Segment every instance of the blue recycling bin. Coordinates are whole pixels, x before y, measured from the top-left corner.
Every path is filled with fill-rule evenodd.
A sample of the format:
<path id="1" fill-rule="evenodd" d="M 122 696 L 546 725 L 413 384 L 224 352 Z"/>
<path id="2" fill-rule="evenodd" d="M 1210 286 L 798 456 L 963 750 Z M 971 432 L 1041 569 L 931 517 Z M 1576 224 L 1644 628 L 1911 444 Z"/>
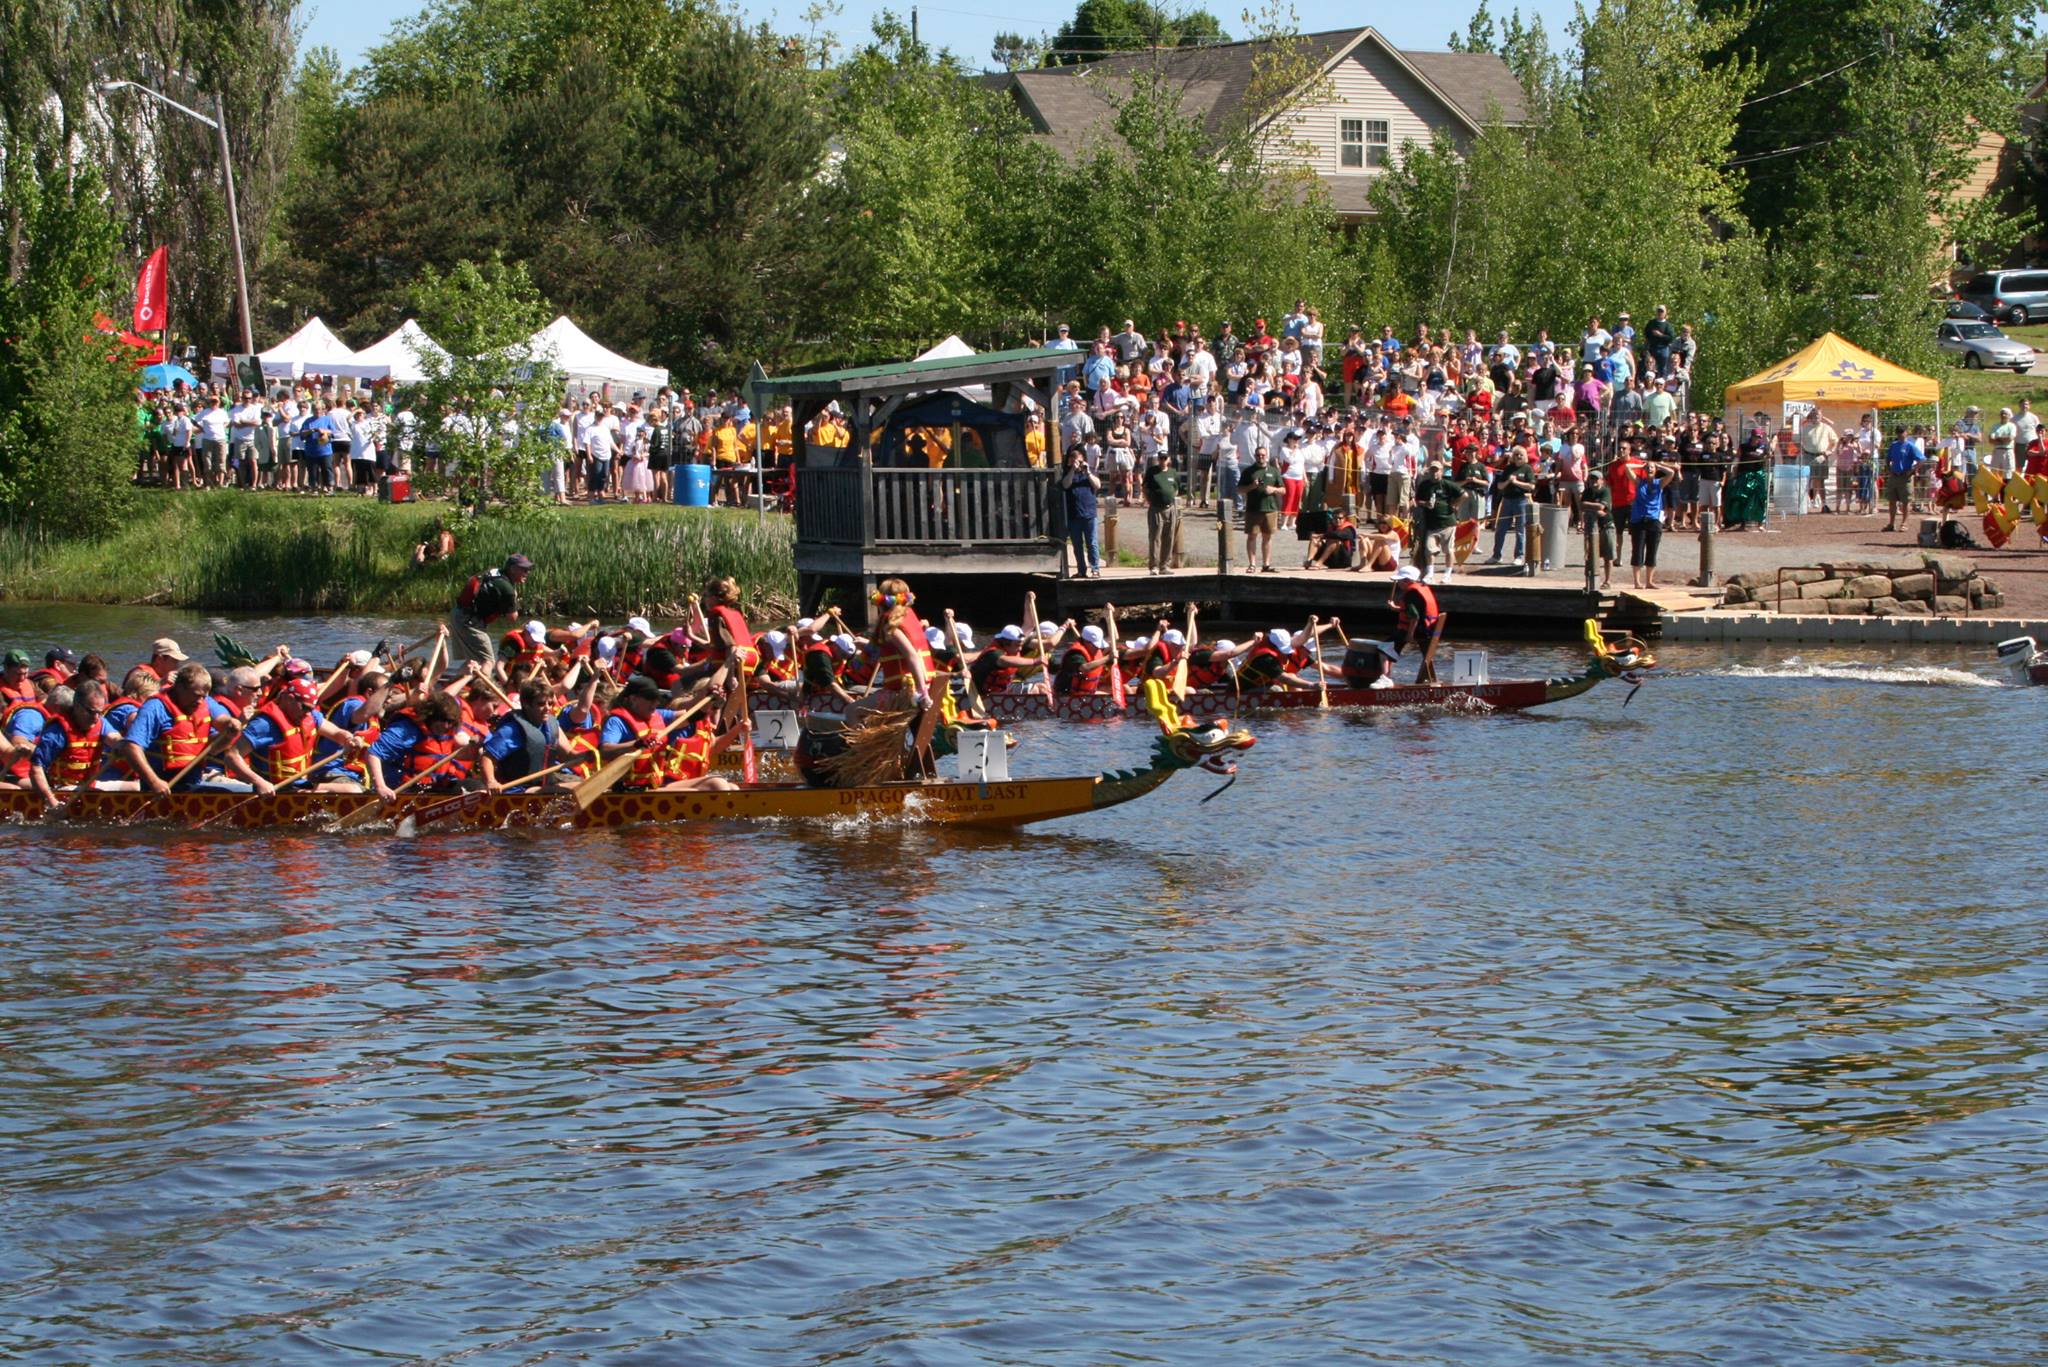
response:
<path id="1" fill-rule="evenodd" d="M 713 473 L 711 465 L 686 464 L 680 466 L 674 482 L 674 502 L 679 505 L 694 507 L 709 507 L 711 500 Z"/>

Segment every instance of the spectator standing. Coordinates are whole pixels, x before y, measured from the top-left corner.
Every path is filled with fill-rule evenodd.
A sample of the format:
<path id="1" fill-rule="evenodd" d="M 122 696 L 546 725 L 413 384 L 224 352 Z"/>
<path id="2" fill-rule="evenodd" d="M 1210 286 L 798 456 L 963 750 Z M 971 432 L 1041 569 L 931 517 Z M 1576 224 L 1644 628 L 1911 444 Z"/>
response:
<path id="1" fill-rule="evenodd" d="M 1097 492 L 1101 488 L 1098 476 L 1089 468 L 1085 452 L 1077 447 L 1068 452 L 1061 480 L 1069 540 L 1074 559 L 1073 577 L 1101 577 L 1100 554 L 1096 544 Z"/>
<path id="2" fill-rule="evenodd" d="M 199 455 L 196 464 L 196 473 L 201 487 L 223 488 L 227 482 L 229 441 L 231 426 L 230 413 L 219 396 L 209 395 L 202 400 L 197 419 Z"/>
<path id="3" fill-rule="evenodd" d="M 1501 470 L 1497 485 L 1499 501 L 1492 552 L 1488 564 L 1500 564 L 1506 535 L 1512 530 L 1515 540 L 1514 560 L 1518 563 L 1526 558 L 1525 536 L 1530 497 L 1534 488 L 1533 472 L 1524 451 L 1518 447 L 1511 447 L 1507 462 Z"/>
<path id="4" fill-rule="evenodd" d="M 1263 572 L 1276 572 L 1272 563 L 1272 540 L 1279 517 L 1278 509 L 1283 495 L 1283 479 L 1271 462 L 1269 448 L 1262 443 L 1257 449 L 1252 465 L 1241 472 L 1238 481 L 1238 491 L 1244 506 L 1246 541 L 1246 561 L 1248 570 L 1255 566 Z"/>
<path id="5" fill-rule="evenodd" d="M 1642 336 L 1648 363 L 1644 369 L 1661 380 L 1672 374 L 1672 351 L 1677 339 L 1665 305 L 1657 304 L 1651 321 L 1646 323 Z"/>
<path id="6" fill-rule="evenodd" d="M 1143 480 L 1143 492 L 1147 509 L 1149 574 L 1166 574 L 1173 566 L 1174 547 L 1180 516 L 1178 504 L 1179 478 L 1164 448 L 1153 450 L 1149 456 Z"/>
<path id="7" fill-rule="evenodd" d="M 258 434 L 264 423 L 264 410 L 252 391 L 242 390 L 239 403 L 229 412 L 230 425 L 231 459 L 240 481 L 247 487 L 255 487 L 257 480 Z"/>

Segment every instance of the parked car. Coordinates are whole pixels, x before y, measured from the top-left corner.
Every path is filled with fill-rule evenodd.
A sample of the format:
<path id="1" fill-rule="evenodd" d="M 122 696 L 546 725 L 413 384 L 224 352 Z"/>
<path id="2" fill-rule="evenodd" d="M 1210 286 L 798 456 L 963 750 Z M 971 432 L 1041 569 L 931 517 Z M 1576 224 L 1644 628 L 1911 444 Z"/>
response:
<path id="1" fill-rule="evenodd" d="M 1945 317 L 1949 319 L 1987 322 L 1991 321 L 1990 316 L 1982 307 L 1959 298 L 1946 301 L 1945 310 Z"/>
<path id="2" fill-rule="evenodd" d="M 2048 319 L 2048 270 L 2034 269 L 1985 271 L 1968 280 L 1958 292 L 1961 298 L 1984 309 L 1993 322 L 2023 325 L 2031 320 Z"/>
<path id="3" fill-rule="evenodd" d="M 2035 352 L 2032 347 L 2009 337 L 1993 324 L 1966 320 L 1947 320 L 1938 325 L 1937 344 L 1944 350 L 1960 354 L 1962 366 L 1969 369 L 2006 368 L 2023 375 L 2030 371 L 2035 361 Z"/>

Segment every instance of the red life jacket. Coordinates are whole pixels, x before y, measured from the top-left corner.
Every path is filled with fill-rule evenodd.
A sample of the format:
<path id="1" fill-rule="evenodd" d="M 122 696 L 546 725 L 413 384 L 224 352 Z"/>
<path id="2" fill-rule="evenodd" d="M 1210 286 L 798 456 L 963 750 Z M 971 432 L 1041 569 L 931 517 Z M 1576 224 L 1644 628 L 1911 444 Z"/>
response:
<path id="1" fill-rule="evenodd" d="M 908 688 L 916 686 L 910 663 L 894 640 L 894 631 L 900 631 L 912 642 L 928 676 L 936 671 L 936 661 L 929 648 L 929 636 L 925 626 L 912 609 L 905 608 L 900 624 L 880 642 L 879 670 L 881 686 L 887 688 Z"/>
<path id="2" fill-rule="evenodd" d="M 806 645 L 803 651 L 804 663 L 801 675 L 806 681 L 808 692 L 822 691 L 810 687 L 808 682 L 813 674 L 823 674 L 837 679 L 840 672 L 839 662 L 832 646 L 827 641 L 817 641 Z"/>
<path id="3" fill-rule="evenodd" d="M 710 727 L 700 725 L 695 728 L 690 735 L 679 739 L 671 738 L 666 747 L 668 754 L 665 768 L 670 781 L 698 779 L 707 774 L 711 766 L 711 747 L 713 738 Z"/>
<path id="4" fill-rule="evenodd" d="M 1424 629 L 1434 626 L 1442 614 L 1432 591 L 1426 584 L 1412 580 L 1405 583 L 1399 597 L 1398 613 L 1400 625 L 1404 628 L 1419 626 Z"/>
<path id="5" fill-rule="evenodd" d="M 536 643 L 523 629 L 506 632 L 500 641 L 501 650 L 513 656 L 516 662 L 529 662 L 539 660 L 547 649 L 545 643 Z"/>
<path id="6" fill-rule="evenodd" d="M 1227 661 L 1220 662 L 1215 659 L 1213 648 L 1202 648 L 1189 658 L 1188 682 L 1191 688 L 1207 689 L 1221 687 L 1229 678 L 1229 667 Z"/>
<path id="7" fill-rule="evenodd" d="M 759 653 L 755 646 L 755 639 L 743 615 L 736 608 L 721 604 L 708 609 L 708 616 L 723 623 L 729 645 L 722 650 L 716 643 L 716 632 L 713 637 L 713 643 L 705 647 L 707 658 L 723 659 L 727 653 L 743 653 L 743 659 L 750 655 L 753 662 L 758 662 Z M 743 668 L 752 668 L 752 664 L 742 664 Z"/>
<path id="8" fill-rule="evenodd" d="M 669 781 L 670 744 L 665 742 L 658 746 L 643 745 L 634 752 L 631 771 L 619 786 L 623 789 L 648 789 L 659 788 Z M 607 716 L 619 719 L 637 740 L 644 740 L 655 727 L 654 720 L 642 721 L 625 708 L 613 708 Z"/>
<path id="9" fill-rule="evenodd" d="M 211 738 L 212 715 L 208 698 L 201 697 L 190 713 L 180 714 L 169 690 L 165 690 L 156 696 L 172 719 L 173 725 L 161 733 L 149 756 L 152 765 L 167 782 L 207 750 Z"/>
<path id="10" fill-rule="evenodd" d="M 976 686 L 982 693 L 997 693 L 1007 690 L 1014 681 L 1017 673 L 1015 667 L 1001 663 L 1006 648 L 1001 642 L 985 647 L 975 662 L 974 671 Z"/>
<path id="11" fill-rule="evenodd" d="M 102 732 L 99 719 L 95 718 L 82 730 L 74 727 L 68 713 L 57 713 L 48 720 L 61 729 L 66 742 L 54 768 L 45 771 L 53 786 L 70 788 L 91 780 L 99 771 L 102 742 Z"/>
<path id="12" fill-rule="evenodd" d="M 36 695 L 33 680 L 25 674 L 23 679 L 19 685 L 11 686 L 0 683 L 0 704 L 7 704 L 25 702 L 32 703 L 36 701 Z"/>
<path id="13" fill-rule="evenodd" d="M 1054 681 L 1055 692 L 1081 695 L 1094 694 L 1102 690 L 1107 674 L 1107 653 L 1085 642 L 1076 642 L 1063 653 Z"/>
<path id="14" fill-rule="evenodd" d="M 843 683 L 851 687 L 867 686 L 875 680 L 879 662 L 875 647 L 871 643 L 845 662 L 840 671 Z"/>
<path id="15" fill-rule="evenodd" d="M 470 773 L 471 761 L 467 759 L 452 760 L 435 768 L 442 759 L 467 745 L 471 737 L 466 727 L 460 725 L 446 737 L 435 738 L 426 724 L 408 709 L 397 714 L 412 720 L 422 732 L 422 739 L 409 756 L 405 767 L 407 781 L 433 770 L 432 777 L 419 786 L 431 788 L 451 785 L 466 779 Z"/>
<path id="16" fill-rule="evenodd" d="M 788 682 L 796 679 L 795 659 L 786 651 L 781 657 L 766 656 L 756 672 L 770 681 Z"/>
<path id="17" fill-rule="evenodd" d="M 46 728 L 53 715 L 37 701 L 31 698 L 27 700 L 15 700 L 0 713 L 0 735 L 4 735 L 16 716 L 25 711 L 33 710 L 44 716 Z M 27 783 L 33 747 L 32 743 L 24 748 L 10 763 L 7 772 L 9 777 L 20 783 Z"/>
<path id="18" fill-rule="evenodd" d="M 1288 657 L 1262 638 L 1256 643 L 1240 665 L 1239 678 L 1244 687 L 1269 687 L 1275 684 L 1287 667 Z"/>
<path id="19" fill-rule="evenodd" d="M 318 739 L 318 728 L 311 709 L 306 711 L 297 725 L 290 723 L 275 700 L 260 707 L 258 714 L 271 722 L 279 731 L 279 739 L 265 752 L 254 757 L 256 771 L 272 784 L 283 786 L 302 779 L 309 770 Z"/>
<path id="20" fill-rule="evenodd" d="M 595 772 L 600 758 L 602 719 L 597 719 L 593 725 L 577 727 L 570 719 L 574 709 L 569 707 L 558 714 L 558 749 L 570 757 L 565 772 L 576 778 L 586 778 Z"/>

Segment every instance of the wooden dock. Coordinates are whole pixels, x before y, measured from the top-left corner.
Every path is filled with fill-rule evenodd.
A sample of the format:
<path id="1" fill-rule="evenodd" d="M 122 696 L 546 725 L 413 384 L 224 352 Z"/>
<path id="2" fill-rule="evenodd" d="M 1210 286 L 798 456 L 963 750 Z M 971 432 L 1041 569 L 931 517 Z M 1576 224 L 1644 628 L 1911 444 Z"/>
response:
<path id="1" fill-rule="evenodd" d="M 1390 624 L 1391 574 L 1289 568 L 1270 573 L 1219 573 L 1212 567 L 1195 567 L 1160 575 L 1120 566 L 1092 579 L 1038 577 L 1033 585 L 1042 601 L 1056 603 L 1062 617 L 1110 607 L 1139 619 L 1154 610 L 1173 618 L 1191 601 L 1216 620 L 1297 623 L 1312 614 L 1379 631 Z M 1531 577 L 1496 573 L 1458 573 L 1449 582 L 1430 586 L 1460 633 L 1477 627 L 1497 635 L 1567 638 L 1579 635 L 1588 616 L 1635 630 L 1655 623 L 1658 610 L 1646 603 L 1629 612 L 1615 591 L 1587 595 L 1582 584 L 1557 576 Z"/>

